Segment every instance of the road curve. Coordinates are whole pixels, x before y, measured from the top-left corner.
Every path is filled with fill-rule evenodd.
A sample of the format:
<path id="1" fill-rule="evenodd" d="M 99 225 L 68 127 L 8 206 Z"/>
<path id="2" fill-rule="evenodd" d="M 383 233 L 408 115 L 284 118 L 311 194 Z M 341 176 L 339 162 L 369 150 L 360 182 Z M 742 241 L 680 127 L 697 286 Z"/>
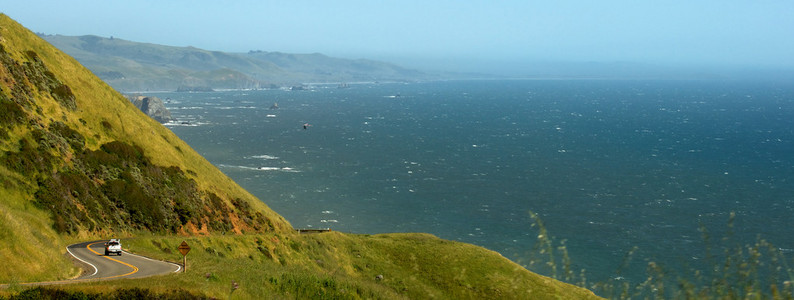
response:
<path id="1" fill-rule="evenodd" d="M 74 244 L 67 247 L 67 249 L 72 256 L 90 265 L 94 268 L 94 272 L 87 272 L 82 276 L 74 280 L 101 279 L 130 278 L 140 278 L 180 271 L 181 267 L 175 264 L 155 260 L 140 256 L 124 251 L 122 256 L 117 256 L 113 255 L 109 256 L 104 256 L 104 240 Z"/>
<path id="2" fill-rule="evenodd" d="M 104 256 L 104 244 L 105 240 L 78 243 L 70 245 L 66 247 L 67 252 L 80 261 L 87 265 L 84 273 L 79 277 L 74 279 L 57 281 L 41 282 L 20 283 L 20 285 L 41 285 L 64 284 L 89 281 L 108 280 L 123 278 L 141 278 L 181 271 L 181 266 L 173 263 L 155 260 L 140 256 L 124 251 L 121 256 L 112 255 L 108 256 Z M 4 287 L 8 285 L 0 285 L 0 287 Z"/>

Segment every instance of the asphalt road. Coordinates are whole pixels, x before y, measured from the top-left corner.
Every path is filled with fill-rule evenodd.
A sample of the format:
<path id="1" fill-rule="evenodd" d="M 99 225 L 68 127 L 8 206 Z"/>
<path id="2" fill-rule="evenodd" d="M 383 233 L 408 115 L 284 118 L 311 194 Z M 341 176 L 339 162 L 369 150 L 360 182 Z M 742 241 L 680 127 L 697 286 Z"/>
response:
<path id="1" fill-rule="evenodd" d="M 164 274 L 181 271 L 181 266 L 172 263 L 155 260 L 140 256 L 124 251 L 122 255 L 118 256 L 113 254 L 109 256 L 104 256 L 104 244 L 105 240 L 79 243 L 67 246 L 67 251 L 74 257 L 85 265 L 83 274 L 79 277 L 74 279 L 58 281 L 21 283 L 19 285 L 40 285 L 65 284 L 79 282 L 102 280 L 109 280 L 123 278 L 140 278 Z M 0 287 L 4 287 L 8 285 L 0 285 Z"/>
<path id="2" fill-rule="evenodd" d="M 80 277 L 74 280 L 106 279 L 123 278 L 139 278 L 181 271 L 181 266 L 171 263 L 159 261 L 136 255 L 124 251 L 120 257 L 113 254 L 109 256 L 104 256 L 104 243 L 107 240 L 100 240 L 75 244 L 68 246 L 67 251 L 79 260 L 93 267 L 94 272 L 91 272 L 90 268 Z"/>

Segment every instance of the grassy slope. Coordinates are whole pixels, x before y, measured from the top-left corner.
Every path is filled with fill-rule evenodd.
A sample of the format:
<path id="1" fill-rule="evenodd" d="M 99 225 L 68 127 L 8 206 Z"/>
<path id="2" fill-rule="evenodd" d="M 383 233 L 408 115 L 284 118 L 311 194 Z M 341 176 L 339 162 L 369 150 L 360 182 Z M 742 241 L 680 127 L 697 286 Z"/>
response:
<path id="1" fill-rule="evenodd" d="M 0 283 L 15 283 L 48 280 L 56 278 L 70 278 L 79 274 L 79 270 L 72 265 L 64 255 L 66 242 L 52 229 L 48 214 L 32 207 L 27 204 L 29 196 L 19 192 L 0 189 L 0 217 L 0 260 L 4 261 L 0 277 Z"/>
<path id="2" fill-rule="evenodd" d="M 58 278 L 66 278 L 76 276 L 78 271 L 63 255 L 65 244 L 62 238 L 52 229 L 48 214 L 34 207 L 30 204 L 32 196 L 25 190 L 31 186 L 23 184 L 28 180 L 0 165 L 0 177 L 2 183 L 0 190 L 0 258 L 4 263 L 0 276 L 0 282 L 19 282 L 34 281 Z M 7 18 L 3 14 L 0 18 L 0 40 L 5 48 L 10 48 L 25 42 L 12 38 L 16 28 L 9 28 Z M 0 142 L 0 150 L 7 150 L 11 145 L 10 139 Z M 10 131 L 11 136 L 26 134 L 22 128 Z M 11 53 L 20 58 L 21 53 Z M 1 88 L 8 90 L 4 83 Z M 43 248 L 39 245 L 50 245 Z"/>
<path id="3" fill-rule="evenodd" d="M 228 198 L 241 197 L 269 216 L 282 221 L 281 228 L 291 227 L 283 219 L 265 205 L 226 176 L 169 130 L 144 114 L 122 95 L 97 78 L 87 69 L 82 66 L 75 60 L 22 27 L 3 14 L 0 23 L 3 37 L 8 48 L 35 51 L 47 65 L 59 66 L 50 70 L 67 85 L 71 87 L 77 102 L 78 112 L 72 113 L 64 110 L 52 101 L 41 101 L 40 104 L 47 104 L 46 114 L 52 116 L 63 116 L 68 124 L 87 137 L 87 148 L 97 149 L 103 143 L 115 140 L 137 145 L 146 150 L 146 154 L 155 164 L 165 166 L 176 166 L 184 170 L 189 170 L 201 175 L 194 178 L 202 189 L 218 191 Z M 108 122 L 113 130 L 103 130 L 102 121 Z M 81 125 L 79 119 L 86 121 L 86 125 Z"/>
<path id="4" fill-rule="evenodd" d="M 79 284 L 62 287 L 67 289 L 100 293 L 107 293 L 118 289 L 145 286 L 158 293 L 166 292 L 178 286 L 194 293 L 219 298 L 252 299 L 306 298 L 325 299 L 423 299 L 427 298 L 446 299 L 597 299 L 590 291 L 532 273 L 502 257 L 497 253 L 473 245 L 439 239 L 427 234 L 356 235 L 332 232 L 320 234 L 302 235 L 272 233 L 268 234 L 200 237 L 139 237 L 125 241 L 125 247 L 135 252 L 159 259 L 180 262 L 182 257 L 175 249 L 184 239 L 191 247 L 187 272 L 142 279 Z M 232 291 L 232 282 L 237 282 L 239 289 Z"/>
<path id="5" fill-rule="evenodd" d="M 34 51 L 57 78 L 72 89 L 77 103 L 77 111 L 66 110 L 48 95 L 37 94 L 35 100 L 45 118 L 38 120 L 43 125 L 59 120 L 86 137 L 85 146 L 93 150 L 105 143 L 116 140 L 142 147 L 153 164 L 178 167 L 188 172 L 202 189 L 215 192 L 225 201 L 241 197 L 277 223 L 275 231 L 256 235 L 166 236 L 153 236 L 149 233 L 111 233 L 117 235 L 136 235 L 125 243 L 130 250 L 163 259 L 180 260 L 174 248 L 185 238 L 193 247 L 188 273 L 146 279 L 74 284 L 62 288 L 91 291 L 109 291 L 117 287 L 143 287 L 164 291 L 177 286 L 224 299 L 231 291 L 231 280 L 237 281 L 241 287 L 231 295 L 244 298 L 281 297 L 314 297 L 320 295 L 332 298 L 427 298 L 580 298 L 593 297 L 589 291 L 534 274 L 491 251 L 471 245 L 443 240 L 424 234 L 359 235 L 336 233 L 297 235 L 285 220 L 228 178 L 167 129 L 144 115 L 120 94 L 109 87 L 70 57 L 57 50 L 6 16 L 0 14 L 0 42 L 16 61 L 26 61 L 23 51 Z M 5 266 L 0 272 L 0 282 L 20 282 L 69 278 L 77 273 L 65 256 L 64 246 L 70 242 L 112 234 L 107 232 L 82 232 L 73 236 L 58 235 L 53 229 L 49 214 L 31 204 L 36 182 L 0 165 L 0 242 L 0 253 Z M 8 130 L 10 138 L 0 141 L 0 151 L 12 151 L 20 138 L 29 138 L 29 127 L 17 126 Z M 67 156 L 59 158 L 67 165 L 71 158 Z M 8 83 L 0 82 L 0 87 L 7 91 Z"/>
<path id="6" fill-rule="evenodd" d="M 86 148 L 97 149 L 102 144 L 116 140 L 141 146 L 154 164 L 165 166 L 175 166 L 202 176 L 193 176 L 201 190 L 213 191 L 227 201 L 234 198 L 242 198 L 275 222 L 278 230 L 290 230 L 291 226 L 281 217 L 222 173 L 167 129 L 143 114 L 119 93 L 113 90 L 75 60 L 52 46 L 4 15 L 0 15 L 0 42 L 12 58 L 21 63 L 28 60 L 23 51 L 33 51 L 57 78 L 70 87 L 75 97 L 77 111 L 69 111 L 58 104 L 50 96 L 33 89 L 35 102 L 49 119 L 36 117 L 43 128 L 57 119 L 86 137 Z M 0 282 L 69 278 L 77 274 L 63 254 L 66 242 L 52 230 L 49 214 L 32 205 L 33 195 L 37 185 L 34 178 L 27 178 L 0 165 L 0 174 L 3 180 L 0 189 L 0 228 L 4 233 L 0 235 L 0 252 L 5 261 L 20 261 L 19 268 L 13 267 L 0 271 Z M 25 126 L 15 126 L 9 129 L 9 138 L 0 141 L 0 151 L 15 151 L 20 139 L 35 140 L 30 137 L 30 128 Z M 6 92 L 11 90 L 10 85 L 23 83 L 9 83 L 7 74 L 1 74 L 4 79 L 0 86 Z M 80 233 L 84 237 L 96 236 L 98 233 Z M 69 164 L 70 157 L 59 157 L 65 164 Z M 107 130 L 103 122 L 113 129 Z"/>

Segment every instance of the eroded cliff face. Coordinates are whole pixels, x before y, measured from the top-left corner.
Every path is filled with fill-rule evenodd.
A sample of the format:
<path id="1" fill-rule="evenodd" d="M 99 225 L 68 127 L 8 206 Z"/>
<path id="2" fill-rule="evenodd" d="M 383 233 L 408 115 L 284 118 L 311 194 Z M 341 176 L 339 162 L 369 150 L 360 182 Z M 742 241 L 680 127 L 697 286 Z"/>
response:
<path id="1" fill-rule="evenodd" d="M 155 120 L 161 123 L 167 123 L 174 120 L 170 113 L 165 106 L 163 100 L 157 97 L 151 96 L 147 96 L 137 95 L 135 96 L 128 96 L 128 97 L 134 105 L 146 114 Z"/>

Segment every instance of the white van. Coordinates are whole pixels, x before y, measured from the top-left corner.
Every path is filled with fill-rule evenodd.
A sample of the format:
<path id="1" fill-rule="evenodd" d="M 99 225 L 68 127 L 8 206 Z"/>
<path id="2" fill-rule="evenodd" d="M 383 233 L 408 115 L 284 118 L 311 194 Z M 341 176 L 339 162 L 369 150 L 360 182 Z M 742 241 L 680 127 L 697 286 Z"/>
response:
<path id="1" fill-rule="evenodd" d="M 107 256 L 111 253 L 114 253 L 120 256 L 122 255 L 122 247 L 121 243 L 119 239 L 112 239 L 105 243 L 105 256 Z"/>

